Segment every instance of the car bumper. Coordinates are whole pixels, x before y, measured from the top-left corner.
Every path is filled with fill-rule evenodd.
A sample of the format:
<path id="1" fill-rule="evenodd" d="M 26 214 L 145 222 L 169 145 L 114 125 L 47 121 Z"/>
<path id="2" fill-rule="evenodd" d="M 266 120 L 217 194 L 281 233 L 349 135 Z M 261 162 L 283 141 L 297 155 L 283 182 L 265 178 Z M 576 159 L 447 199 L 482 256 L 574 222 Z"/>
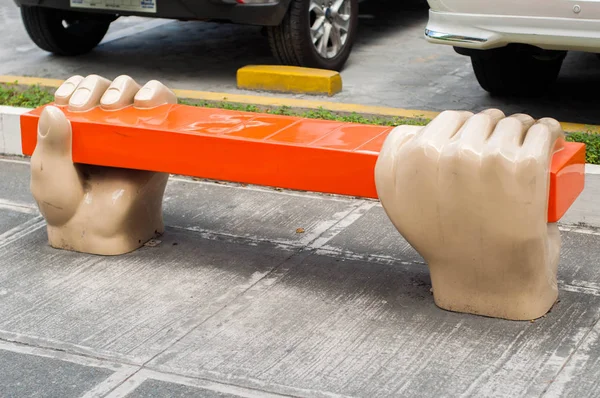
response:
<path id="1" fill-rule="evenodd" d="M 502 47 L 512 43 L 520 43 L 533 45 L 548 50 L 566 50 L 596 52 L 600 52 L 600 20 L 567 18 L 516 16 L 506 15 L 494 15 L 441 12 L 430 10 L 428 23 L 425 32 L 426 39 L 431 43 L 451 45 L 457 47 L 477 49 L 488 49 Z"/>
<path id="2" fill-rule="evenodd" d="M 99 13 L 116 14 L 123 15 L 185 20 L 213 20 L 264 26 L 274 26 L 280 24 L 287 11 L 290 0 L 272 0 L 275 2 L 264 4 L 239 4 L 233 0 L 156 0 L 156 12 L 140 12 L 94 9 L 71 8 L 69 0 L 14 0 L 18 6 L 41 6 L 51 8 Z"/>

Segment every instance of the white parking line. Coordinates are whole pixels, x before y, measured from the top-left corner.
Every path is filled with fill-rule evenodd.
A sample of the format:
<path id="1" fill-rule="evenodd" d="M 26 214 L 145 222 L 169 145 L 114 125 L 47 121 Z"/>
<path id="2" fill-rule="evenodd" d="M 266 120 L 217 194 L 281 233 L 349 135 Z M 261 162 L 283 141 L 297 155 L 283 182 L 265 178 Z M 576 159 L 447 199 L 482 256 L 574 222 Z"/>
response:
<path id="1" fill-rule="evenodd" d="M 331 224 L 326 224 L 327 228 L 314 239 L 309 240 L 310 244 L 308 246 L 309 249 L 318 249 L 322 247 L 338 235 L 365 215 L 371 208 L 375 207 L 377 202 L 373 201 L 366 201 L 340 219 L 337 223 Z"/>
<path id="2" fill-rule="evenodd" d="M 41 216 L 37 216 L 1 234 L 0 235 L 0 249 L 13 242 L 32 233 L 45 226 L 46 224 L 45 220 Z"/>
<path id="3" fill-rule="evenodd" d="M 38 208 L 35 206 L 30 204 L 18 202 L 11 201 L 6 199 L 0 199 L 0 209 L 10 210 L 13 211 L 25 214 L 39 214 Z"/>
<path id="4" fill-rule="evenodd" d="M 128 366 L 114 373 L 113 374 L 90 390 L 84 395 L 80 398 L 98 398 L 105 397 L 109 393 L 125 383 L 129 379 L 133 377 L 140 368 Z"/>
<path id="5" fill-rule="evenodd" d="M 269 388 L 269 384 L 255 380 L 249 380 L 258 384 L 256 388 L 241 387 L 236 385 L 215 381 L 204 378 L 197 378 L 146 369 L 141 366 L 126 364 L 103 358 L 100 352 L 94 357 L 68 353 L 63 350 L 56 350 L 6 341 L 0 341 L 0 350 L 64 361 L 84 366 L 108 369 L 115 372 L 87 392 L 82 398 L 123 398 L 135 390 L 146 380 L 155 380 L 209 390 L 218 393 L 250 398 L 279 398 L 290 395 L 284 395 L 263 391 L 261 387 Z M 322 396 L 337 397 L 342 397 L 339 395 L 326 393 Z M 285 387 L 295 391 L 295 388 Z M 296 392 L 306 392 L 304 389 Z"/>
<path id="6" fill-rule="evenodd" d="M 350 197 L 338 195 L 322 194 L 312 192 L 296 191 L 279 188 L 272 188 L 255 185 L 250 185 L 226 182 L 207 180 L 204 179 L 196 180 L 190 178 L 170 176 L 169 181 L 186 183 L 213 186 L 217 186 L 227 188 L 236 188 L 260 192 L 281 194 L 289 196 L 318 199 L 324 199 L 341 202 L 349 202 L 355 199 Z"/>
<path id="7" fill-rule="evenodd" d="M 577 293 L 585 294 L 595 296 L 600 296 L 600 290 L 598 287 L 590 286 L 586 283 L 583 283 L 583 285 L 579 284 L 578 281 L 574 281 L 570 284 L 567 284 L 562 281 L 558 281 L 558 286 L 560 290 Z"/>
<path id="8" fill-rule="evenodd" d="M 122 383 L 112 390 L 108 395 L 104 396 L 104 398 L 125 398 L 140 386 L 143 382 L 147 380 L 147 376 L 144 375 L 138 372 L 126 380 L 123 380 Z M 94 396 L 86 397 L 81 398 L 90 398 Z"/>
<path id="9" fill-rule="evenodd" d="M 559 226 L 559 230 L 563 232 L 568 232 L 584 234 L 589 235 L 593 235 L 600 236 L 600 230 L 589 228 L 582 227 L 578 226 L 570 226 L 567 225 L 563 226 Z"/>
<path id="10" fill-rule="evenodd" d="M 120 371 L 126 369 L 132 372 L 140 368 L 138 367 L 119 363 L 103 359 L 73 354 L 62 351 L 45 348 L 6 341 L 0 341 L 0 350 L 9 351 L 22 354 L 25 354 L 65 361 L 85 366 L 109 369 L 115 371 Z"/>
<path id="11" fill-rule="evenodd" d="M 110 376 L 87 392 L 82 398 L 97 398 L 102 397 L 114 389 L 138 371 L 141 367 L 123 364 L 103 359 L 73 354 L 62 351 L 15 343 L 4 341 L 0 341 L 0 350 L 46 358 L 64 361 L 84 366 L 108 369 L 114 371 Z"/>
<path id="12" fill-rule="evenodd" d="M 278 394 L 270 393 L 260 390 L 254 390 L 247 388 L 200 379 L 192 378 L 173 374 L 169 374 L 145 369 L 143 369 L 123 383 L 104 398 L 125 398 L 139 387 L 143 383 L 146 381 L 154 380 L 188 386 L 208 390 L 226 395 L 233 395 L 248 398 L 279 398 L 288 396 Z"/>
<path id="13" fill-rule="evenodd" d="M 10 163 L 28 165 L 29 167 L 30 163 L 28 160 L 21 160 L 6 158 L 0 158 L 0 162 Z"/>

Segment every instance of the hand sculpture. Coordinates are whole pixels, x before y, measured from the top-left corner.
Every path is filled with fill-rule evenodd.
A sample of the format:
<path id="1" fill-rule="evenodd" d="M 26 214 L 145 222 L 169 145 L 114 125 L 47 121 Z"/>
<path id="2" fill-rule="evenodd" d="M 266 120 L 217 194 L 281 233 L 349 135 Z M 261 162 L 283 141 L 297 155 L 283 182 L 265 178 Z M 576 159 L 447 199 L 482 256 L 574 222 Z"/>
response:
<path id="1" fill-rule="evenodd" d="M 443 309 L 515 320 L 535 319 L 545 314 L 555 303 L 558 293 L 556 277 L 560 246 L 560 236 L 557 225 L 547 223 L 550 166 L 553 154 L 564 142 L 564 134 L 557 120 L 547 118 L 536 121 L 527 115 L 519 114 L 507 117 L 498 109 L 477 113 L 445 111 L 425 127 L 399 126 L 387 137 L 376 165 L 375 176 L 378 195 L 386 212 L 397 229 L 429 264 L 435 303 Z"/>
<path id="2" fill-rule="evenodd" d="M 75 76 L 67 80 L 55 93 L 55 106 L 47 106 L 40 117 L 36 147 L 31 159 L 31 191 L 47 224 L 49 242 L 53 247 L 96 254 L 109 255 L 121 254 L 134 250 L 164 230 L 162 215 L 162 199 L 169 174 L 137 170 L 121 169 L 72 163 L 72 135 L 71 126 L 60 107 L 68 107 L 70 112 L 85 111 L 98 106 L 106 110 L 117 110 L 131 105 L 141 108 L 150 108 L 164 104 L 177 102 L 176 96 L 158 81 L 151 81 L 142 88 L 129 76 L 120 76 L 112 82 L 99 76 L 93 75 L 87 77 Z"/>

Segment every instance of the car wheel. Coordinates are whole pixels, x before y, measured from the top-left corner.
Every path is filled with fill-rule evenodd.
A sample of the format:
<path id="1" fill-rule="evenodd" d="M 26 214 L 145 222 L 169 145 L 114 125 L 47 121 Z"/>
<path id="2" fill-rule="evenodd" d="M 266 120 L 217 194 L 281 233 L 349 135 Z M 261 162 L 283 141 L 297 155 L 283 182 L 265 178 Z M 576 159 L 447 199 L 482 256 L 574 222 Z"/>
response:
<path id="1" fill-rule="evenodd" d="M 39 7 L 21 6 L 21 14 L 23 23 L 30 38 L 39 48 L 57 55 L 71 56 L 83 54 L 88 52 L 98 45 L 105 35 L 111 22 L 115 19 L 115 15 L 103 15 Z"/>
<path id="2" fill-rule="evenodd" d="M 340 71 L 348 59 L 355 39 L 358 22 L 358 0 L 292 0 L 290 7 L 282 23 L 278 26 L 268 28 L 268 34 L 270 46 L 274 55 L 281 64 L 326 69 Z"/>
<path id="3" fill-rule="evenodd" d="M 536 51 L 525 48 L 508 46 L 499 49 L 475 51 L 469 53 L 477 80 L 482 88 L 492 94 L 505 95 L 534 96 L 542 94 L 556 81 L 566 54 L 564 51 Z"/>

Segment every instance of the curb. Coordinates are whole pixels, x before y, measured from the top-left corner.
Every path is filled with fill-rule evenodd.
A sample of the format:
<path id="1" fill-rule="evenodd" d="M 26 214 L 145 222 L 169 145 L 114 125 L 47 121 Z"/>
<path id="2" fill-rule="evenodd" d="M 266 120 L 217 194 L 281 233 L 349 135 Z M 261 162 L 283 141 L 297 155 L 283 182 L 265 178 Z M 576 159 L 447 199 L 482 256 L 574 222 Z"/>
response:
<path id="1" fill-rule="evenodd" d="M 20 128 L 20 115 L 29 111 L 29 108 L 22 108 L 6 106 L 0 106 L 0 154 L 13 155 L 22 155 L 22 150 Z"/>
<path id="2" fill-rule="evenodd" d="M 0 106 L 0 155 L 19 156 L 23 156 L 21 137 L 21 129 L 20 116 L 24 113 L 31 111 L 31 108 L 24 108 L 5 106 Z M 586 164 L 584 173 L 592 175 L 600 175 L 600 165 Z"/>
<path id="3" fill-rule="evenodd" d="M 243 89 L 257 91 L 267 91 L 284 93 L 301 94 L 326 95 L 330 97 L 338 93 L 342 90 L 342 78 L 338 72 L 327 70 L 310 68 L 276 65 L 249 65 L 238 69 L 236 76 L 238 89 Z"/>
<path id="4" fill-rule="evenodd" d="M 346 113 L 357 113 L 372 116 L 426 119 L 434 119 L 440 112 L 366 105 L 333 102 L 329 101 L 297 99 L 266 96 L 237 94 L 179 89 L 171 89 L 180 98 L 217 102 L 227 102 L 251 105 L 270 106 L 284 106 L 292 108 L 309 109 L 322 109 L 333 112 Z M 58 88 L 64 80 L 43 78 L 5 75 L 0 75 L 0 83 L 13 83 L 17 81 L 19 85 L 37 85 L 52 88 Z M 566 122 L 561 122 L 564 132 L 580 132 L 587 131 L 600 134 L 600 126 Z"/>

